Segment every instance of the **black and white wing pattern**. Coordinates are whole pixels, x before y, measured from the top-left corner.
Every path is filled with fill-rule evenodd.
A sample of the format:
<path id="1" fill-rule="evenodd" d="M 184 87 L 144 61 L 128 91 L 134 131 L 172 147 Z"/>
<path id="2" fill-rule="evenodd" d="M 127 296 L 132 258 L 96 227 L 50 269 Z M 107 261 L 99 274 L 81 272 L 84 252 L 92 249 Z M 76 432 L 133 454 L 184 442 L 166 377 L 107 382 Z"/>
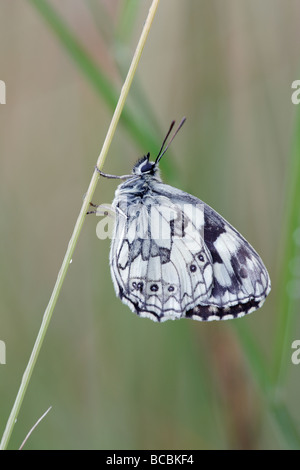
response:
<path id="1" fill-rule="evenodd" d="M 184 117 L 168 144 L 166 142 L 174 125 L 173 121 L 154 162 L 150 161 L 150 153 L 141 158 L 133 168 L 131 175 L 118 176 L 105 174 L 96 169 L 102 176 L 127 180 L 118 186 L 112 206 L 115 216 L 115 224 L 110 253 L 110 261 L 111 273 L 116 293 L 131 310 L 139 315 L 159 322 L 183 318 L 191 318 L 197 320 L 214 320 L 238 318 L 261 307 L 271 288 L 269 275 L 259 255 L 241 235 L 214 210 L 197 198 L 178 189 L 163 183 L 159 176 L 158 165 L 173 139 L 185 121 Z M 100 214 L 101 210 L 91 211 Z"/>
<path id="2" fill-rule="evenodd" d="M 240 317 L 261 307 L 270 290 L 270 281 L 268 273 L 260 257 L 245 239 L 213 209 L 195 197 L 155 180 L 143 193 L 139 190 L 138 197 L 126 199 L 119 190 L 113 204 L 116 212 L 115 229 L 111 247 L 110 258 L 111 273 L 116 291 L 122 301 L 141 317 L 148 317 L 155 321 L 165 321 L 170 319 L 191 318 L 197 320 L 210 320 L 231 319 Z M 131 184 L 123 183 L 127 193 Z"/>

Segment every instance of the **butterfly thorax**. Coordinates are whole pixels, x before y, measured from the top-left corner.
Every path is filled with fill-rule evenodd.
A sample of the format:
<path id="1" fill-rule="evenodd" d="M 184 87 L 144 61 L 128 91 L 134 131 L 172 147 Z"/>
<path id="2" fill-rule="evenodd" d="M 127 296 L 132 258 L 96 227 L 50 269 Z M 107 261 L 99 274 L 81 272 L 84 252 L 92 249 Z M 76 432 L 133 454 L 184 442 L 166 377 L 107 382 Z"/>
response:
<path id="1" fill-rule="evenodd" d="M 129 205 L 134 204 L 138 202 L 143 203 L 146 197 L 151 197 L 156 184 L 162 183 L 158 176 L 148 175 L 144 175 L 137 177 L 133 176 L 123 183 L 119 185 L 115 193 L 114 204 L 118 203 L 124 200 Z"/>
<path id="2" fill-rule="evenodd" d="M 153 162 L 149 161 L 150 154 L 147 154 L 138 161 L 133 168 L 132 172 L 132 176 L 128 178 L 125 182 L 118 186 L 117 190 L 116 190 L 114 202 L 116 206 L 120 202 L 126 199 L 127 204 L 134 204 L 138 202 L 142 203 L 146 196 L 151 196 L 157 184 L 162 183 L 159 172 L 158 166 Z"/>

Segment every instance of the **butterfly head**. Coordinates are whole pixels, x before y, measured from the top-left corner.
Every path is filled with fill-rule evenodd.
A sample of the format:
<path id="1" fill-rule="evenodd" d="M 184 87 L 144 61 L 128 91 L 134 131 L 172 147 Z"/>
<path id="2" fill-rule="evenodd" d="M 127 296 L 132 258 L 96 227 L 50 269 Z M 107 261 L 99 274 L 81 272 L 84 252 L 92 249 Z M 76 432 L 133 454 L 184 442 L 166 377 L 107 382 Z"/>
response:
<path id="1" fill-rule="evenodd" d="M 154 175 L 157 170 L 157 163 L 155 162 L 149 162 L 150 154 L 149 152 L 148 154 L 144 156 L 137 162 L 133 168 L 133 174 L 141 176 L 148 174 L 150 175 Z"/>

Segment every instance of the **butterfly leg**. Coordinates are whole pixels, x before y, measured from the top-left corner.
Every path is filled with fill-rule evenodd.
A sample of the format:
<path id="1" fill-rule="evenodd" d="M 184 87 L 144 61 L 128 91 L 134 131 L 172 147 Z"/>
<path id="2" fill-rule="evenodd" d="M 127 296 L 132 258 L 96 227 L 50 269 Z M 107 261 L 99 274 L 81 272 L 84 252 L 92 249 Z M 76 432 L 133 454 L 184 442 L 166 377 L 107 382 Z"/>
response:
<path id="1" fill-rule="evenodd" d="M 104 205 L 97 205 L 90 202 L 90 206 L 91 206 L 97 209 L 95 210 L 86 212 L 87 215 L 92 214 L 111 216 L 111 212 L 113 212 L 111 208 L 103 210 Z M 103 173 L 96 165 L 95 169 L 99 174 L 101 176 L 112 179 L 126 179 L 132 177 L 132 175 L 126 175 L 120 176 Z"/>
<path id="2" fill-rule="evenodd" d="M 126 179 L 132 177 L 132 175 L 124 175 L 120 176 L 103 173 L 101 170 L 100 171 L 96 165 L 95 168 L 95 169 L 101 176 L 112 179 Z"/>
<path id="3" fill-rule="evenodd" d="M 89 204 L 90 206 L 95 208 L 97 209 L 99 206 L 100 205 L 94 204 L 91 202 Z M 88 214 L 93 214 L 97 213 L 97 210 L 92 210 L 93 211 L 89 211 L 85 214 L 90 215 Z"/>
<path id="4" fill-rule="evenodd" d="M 99 204 L 101 205 L 94 204 L 90 202 L 89 205 L 97 210 L 88 211 L 86 214 L 88 215 L 91 214 L 95 214 L 101 216 L 107 216 L 113 218 L 114 218 L 115 213 L 111 206 L 109 205 Z"/>

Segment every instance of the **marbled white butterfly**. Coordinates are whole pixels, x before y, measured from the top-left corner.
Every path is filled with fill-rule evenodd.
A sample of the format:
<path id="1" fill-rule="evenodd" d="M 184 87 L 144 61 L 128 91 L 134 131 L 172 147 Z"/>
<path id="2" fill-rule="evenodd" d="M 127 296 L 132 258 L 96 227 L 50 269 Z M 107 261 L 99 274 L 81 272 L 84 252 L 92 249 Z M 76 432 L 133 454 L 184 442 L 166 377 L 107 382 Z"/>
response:
<path id="1" fill-rule="evenodd" d="M 260 257 L 240 233 L 215 211 L 197 198 L 174 187 L 164 184 L 160 179 L 158 167 L 159 162 L 185 120 L 184 118 L 167 146 L 166 143 L 175 122 L 173 121 L 155 161 L 151 162 L 149 153 L 141 158 L 133 168 L 131 175 L 118 176 L 104 174 L 97 168 L 100 175 L 110 178 L 118 178 L 126 180 L 118 186 L 112 206 L 115 216 L 115 222 L 110 254 L 110 265 L 112 278 L 117 295 L 134 312 L 143 317 L 147 317 L 155 321 L 163 321 L 184 318 L 199 320 L 219 320 L 238 318 L 261 307 L 270 291 L 271 285 L 268 273 Z"/>

